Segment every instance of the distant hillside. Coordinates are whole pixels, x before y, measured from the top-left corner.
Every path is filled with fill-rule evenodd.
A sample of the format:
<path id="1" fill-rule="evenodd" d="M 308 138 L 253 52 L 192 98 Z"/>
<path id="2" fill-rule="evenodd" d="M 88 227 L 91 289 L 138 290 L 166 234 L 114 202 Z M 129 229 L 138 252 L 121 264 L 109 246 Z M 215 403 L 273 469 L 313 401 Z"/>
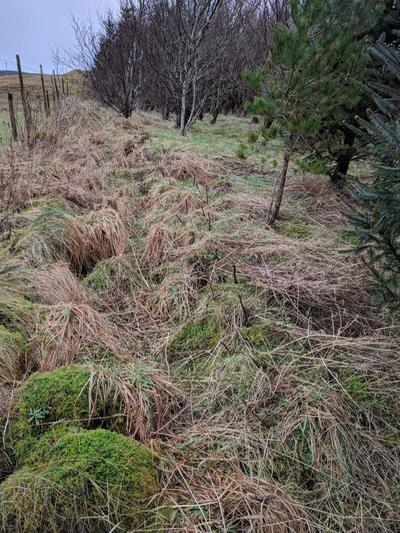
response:
<path id="1" fill-rule="evenodd" d="M 17 71 L 7 70 L 0 70 L 0 76 L 4 76 L 17 75 L 18 73 Z M 23 75 L 26 76 L 37 76 L 38 74 L 33 73 L 29 73 L 23 72 Z"/>

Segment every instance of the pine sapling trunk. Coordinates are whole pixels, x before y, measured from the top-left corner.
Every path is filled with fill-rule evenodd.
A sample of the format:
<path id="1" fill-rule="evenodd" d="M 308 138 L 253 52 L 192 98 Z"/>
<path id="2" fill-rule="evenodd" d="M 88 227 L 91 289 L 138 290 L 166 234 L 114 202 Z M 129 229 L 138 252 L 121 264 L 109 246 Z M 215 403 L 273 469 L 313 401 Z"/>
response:
<path id="1" fill-rule="evenodd" d="M 267 225 L 273 226 L 275 223 L 278 216 L 282 201 L 284 189 L 286 181 L 288 167 L 290 159 L 290 152 L 286 149 L 284 153 L 283 163 L 280 174 L 277 178 L 275 182 L 270 205 L 268 210 L 267 217 Z"/>
<path id="2" fill-rule="evenodd" d="M 344 143 L 345 148 L 343 152 L 339 155 L 336 162 L 336 166 L 331 176 L 331 180 L 333 184 L 339 188 L 343 186 L 349 167 L 351 161 L 354 155 L 354 145 L 356 134 L 351 130 L 346 128 L 345 132 Z"/>

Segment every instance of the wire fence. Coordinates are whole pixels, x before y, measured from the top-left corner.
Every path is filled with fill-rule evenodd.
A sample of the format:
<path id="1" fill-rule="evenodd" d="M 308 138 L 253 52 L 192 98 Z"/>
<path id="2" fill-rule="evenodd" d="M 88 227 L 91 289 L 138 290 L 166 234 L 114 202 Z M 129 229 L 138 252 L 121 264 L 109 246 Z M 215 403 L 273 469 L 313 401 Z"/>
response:
<path id="1" fill-rule="evenodd" d="M 12 142 L 21 141 L 33 145 L 36 140 L 38 132 L 38 124 L 45 118 L 49 117 L 57 108 L 63 99 L 71 95 L 69 80 L 63 75 L 59 75 L 54 72 L 50 75 L 44 75 L 42 65 L 35 71 L 30 67 L 25 66 L 21 63 L 20 56 L 16 54 L 16 69 L 9 74 L 0 76 L 0 144 L 6 144 L 8 140 Z M 0 60 L 8 65 L 10 61 L 0 57 Z M 30 72 L 26 72 L 29 68 Z"/>

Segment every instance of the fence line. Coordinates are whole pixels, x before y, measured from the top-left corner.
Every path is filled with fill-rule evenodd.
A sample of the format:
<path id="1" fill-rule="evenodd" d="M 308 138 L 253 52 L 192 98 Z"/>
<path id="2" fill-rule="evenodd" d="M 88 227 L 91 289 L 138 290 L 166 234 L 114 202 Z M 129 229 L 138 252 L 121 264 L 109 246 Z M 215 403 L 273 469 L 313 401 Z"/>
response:
<path id="1" fill-rule="evenodd" d="M 34 111 L 32 97 L 26 88 L 20 55 L 16 54 L 16 62 L 19 90 L 19 94 L 22 104 L 22 110 L 24 121 L 24 126 L 22 129 L 18 127 L 18 116 L 15 97 L 11 89 L 6 89 L 8 106 L 9 122 L 12 140 L 15 141 L 26 139 L 28 145 L 32 145 L 35 141 L 35 133 L 34 112 L 36 120 L 40 113 L 44 113 L 47 118 L 52 112 L 63 99 L 70 95 L 68 82 L 63 76 L 56 75 L 54 69 L 50 78 L 52 88 L 50 92 L 48 87 L 47 87 L 42 65 L 39 68 L 39 75 L 29 74 L 29 78 L 32 76 L 40 76 L 40 84 L 38 85 L 37 98 L 38 105 Z M 49 105 L 52 97 L 53 106 Z"/>

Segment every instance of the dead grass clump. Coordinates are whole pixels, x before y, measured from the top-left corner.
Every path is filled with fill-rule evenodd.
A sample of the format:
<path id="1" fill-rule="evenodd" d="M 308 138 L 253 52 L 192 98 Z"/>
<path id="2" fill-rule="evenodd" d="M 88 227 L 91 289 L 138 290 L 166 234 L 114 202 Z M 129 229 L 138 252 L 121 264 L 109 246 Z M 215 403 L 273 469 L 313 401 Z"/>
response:
<path id="1" fill-rule="evenodd" d="M 80 303 L 87 303 L 91 300 L 90 296 L 82 285 L 70 270 L 66 263 L 57 263 L 42 267 L 36 270 L 33 279 L 34 291 L 41 303 L 50 305 L 67 304 L 71 302 Z"/>
<path id="2" fill-rule="evenodd" d="M 146 142 L 146 141 L 150 139 L 150 135 L 148 132 L 144 131 L 137 135 L 136 140 L 139 145 L 141 145 Z"/>
<path id="3" fill-rule="evenodd" d="M 73 363 L 81 357 L 83 348 L 93 346 L 98 346 L 122 360 L 130 356 L 120 340 L 121 333 L 118 335 L 114 328 L 105 317 L 95 310 L 88 303 L 81 303 L 70 302 L 50 306 L 44 308 L 45 316 L 39 325 L 35 340 L 38 346 L 38 352 L 39 367 L 42 371 Z M 128 334 L 124 331 L 124 337 L 128 339 Z"/>
<path id="4" fill-rule="evenodd" d="M 261 444 L 253 442 L 251 437 L 230 427 L 199 425 L 189 429 L 169 444 L 167 449 L 173 460 L 166 462 L 164 474 L 166 481 L 162 491 L 162 496 L 169 510 L 173 510 L 170 517 L 172 528 L 178 526 L 184 530 L 202 530 L 202 526 L 206 523 L 209 530 L 218 530 L 222 524 L 225 531 L 233 530 L 243 532 L 249 531 L 262 532 L 317 531 L 304 508 L 289 492 L 289 488 L 251 471 L 257 467 L 251 463 L 251 447 Z M 243 473 L 243 469 L 249 470 L 248 474 Z"/>
<path id="5" fill-rule="evenodd" d="M 124 225 L 118 213 L 112 209 L 105 209 L 95 212 L 88 217 L 79 217 L 57 208 L 47 207 L 26 229 L 22 230 L 10 247 L 13 253 L 22 256 L 23 260 L 33 266 L 38 267 L 44 263 L 59 262 L 67 262 L 75 272 L 81 273 L 90 270 L 97 261 L 117 255 L 124 251 L 126 234 Z"/>
<path id="6" fill-rule="evenodd" d="M 180 158 L 176 161 L 172 160 L 167 166 L 169 175 L 175 179 L 180 180 L 185 180 L 192 179 L 194 184 L 205 186 L 209 186 L 212 178 L 215 172 L 215 170 L 211 168 L 209 163 L 208 168 L 207 167 L 205 161 L 199 158 Z"/>
<path id="7" fill-rule="evenodd" d="M 299 178 L 291 180 L 288 186 L 287 191 L 296 196 L 303 197 L 310 197 L 316 199 L 321 199 L 326 193 L 329 187 L 329 183 L 327 180 L 319 179 L 314 176 L 304 174 Z"/>
<path id="8" fill-rule="evenodd" d="M 271 231 L 267 237 L 257 239 L 250 235 L 245 236 L 241 239 L 220 238 L 221 246 L 225 251 L 225 258 L 219 262 L 221 268 L 229 272 L 232 267 L 232 258 L 234 253 L 238 276 L 249 283 L 268 291 L 271 302 L 286 306 L 293 319 L 300 325 L 307 328 L 310 321 L 315 329 L 320 328 L 335 332 L 346 329 L 348 335 L 357 335 L 370 331 L 370 327 L 383 327 L 383 317 L 375 308 L 368 290 L 370 283 L 370 276 L 365 267 L 357 258 L 345 256 L 327 240 L 290 238 Z M 357 269 L 357 278 L 352 274 Z"/>
<path id="9" fill-rule="evenodd" d="M 155 267 L 161 264 L 164 260 L 169 250 L 172 245 L 172 241 L 170 233 L 167 227 L 161 223 L 155 223 L 150 229 L 148 235 L 148 240 L 144 254 L 143 259 L 148 265 Z"/>
<path id="10" fill-rule="evenodd" d="M 33 266 L 39 266 L 44 262 L 65 261 L 71 264 L 76 270 L 80 271 L 85 262 L 86 242 L 84 227 L 80 219 L 70 213 L 56 208 L 48 207 L 25 229 L 21 231 L 11 246 L 12 251 L 22 257 L 24 261 Z"/>
<path id="11" fill-rule="evenodd" d="M 114 209 L 104 209 L 89 216 L 85 226 L 86 250 L 86 264 L 91 263 L 92 265 L 98 261 L 122 254 L 125 249 L 126 243 L 126 233 L 124 225 L 120 216 Z"/>
<path id="12" fill-rule="evenodd" d="M 123 152 L 126 158 L 127 157 L 132 153 L 133 153 L 136 147 L 135 140 L 133 139 L 129 139 L 124 142 L 123 151 Z"/>
<path id="13" fill-rule="evenodd" d="M 143 442 L 148 442 L 152 439 L 168 435 L 171 430 L 170 426 L 174 419 L 186 405 L 187 400 L 183 392 L 166 377 L 162 372 L 155 370 L 143 363 L 136 362 L 119 366 L 111 370 L 103 367 L 92 367 L 89 383 L 89 399 L 92 409 L 96 410 L 97 403 L 108 406 L 115 405 L 123 408 L 119 415 L 125 418 L 125 433 Z"/>
<path id="14" fill-rule="evenodd" d="M 129 191 L 127 186 L 118 189 L 111 195 L 105 198 L 106 207 L 110 208 L 116 212 L 120 216 L 123 221 L 127 221 L 132 213 L 129 205 L 127 199 L 129 195 Z"/>
<path id="15" fill-rule="evenodd" d="M 198 209 L 204 208 L 206 204 L 204 200 L 197 195 L 191 194 L 187 194 L 179 201 L 176 207 L 176 210 L 181 213 L 188 214 L 188 213 Z"/>
<path id="16" fill-rule="evenodd" d="M 121 122 L 121 126 L 123 129 L 130 130 L 135 130 L 139 128 L 138 124 L 134 122 L 130 119 L 123 119 Z"/>
<path id="17" fill-rule="evenodd" d="M 27 343 L 24 337 L 19 331 L 11 330 L 0 324 L 0 386 L 7 384 L 14 384 L 18 382 L 23 378 L 24 372 L 27 366 L 27 362 L 26 358 L 27 354 Z"/>

